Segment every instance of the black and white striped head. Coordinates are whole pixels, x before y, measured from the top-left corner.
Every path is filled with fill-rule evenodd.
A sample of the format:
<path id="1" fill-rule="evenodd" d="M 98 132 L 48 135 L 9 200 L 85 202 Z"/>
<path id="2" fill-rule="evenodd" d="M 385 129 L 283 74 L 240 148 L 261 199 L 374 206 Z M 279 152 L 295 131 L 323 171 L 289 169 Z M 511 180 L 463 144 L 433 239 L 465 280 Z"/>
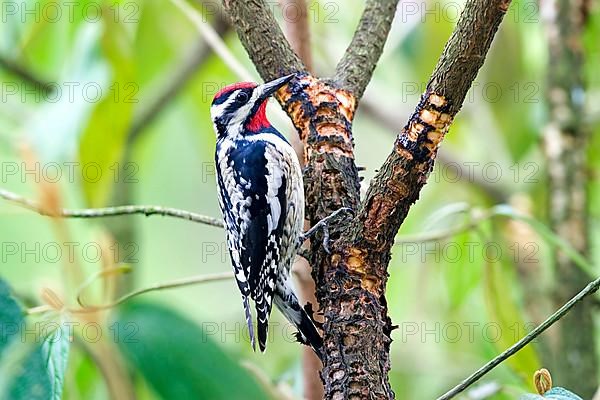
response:
<path id="1" fill-rule="evenodd" d="M 223 138 L 229 136 L 233 138 L 239 135 L 252 134 L 260 131 L 271 126 L 266 117 L 266 100 L 279 89 L 291 80 L 295 76 L 291 74 L 263 84 L 259 85 L 253 82 L 240 82 L 225 87 L 216 94 L 211 105 L 211 115 L 218 138 Z"/>

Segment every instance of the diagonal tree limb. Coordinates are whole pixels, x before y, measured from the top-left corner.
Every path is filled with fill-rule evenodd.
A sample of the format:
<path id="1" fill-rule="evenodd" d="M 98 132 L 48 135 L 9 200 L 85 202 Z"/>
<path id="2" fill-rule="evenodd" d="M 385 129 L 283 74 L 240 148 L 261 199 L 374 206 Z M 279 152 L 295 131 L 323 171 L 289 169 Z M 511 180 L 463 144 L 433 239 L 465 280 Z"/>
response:
<path id="1" fill-rule="evenodd" d="M 446 152 L 437 153 L 436 160 L 440 165 L 449 167 L 452 166 L 459 169 L 460 175 L 459 180 L 463 180 L 468 183 L 472 184 L 486 194 L 492 200 L 496 203 L 506 203 L 512 194 L 509 187 L 505 187 L 503 184 L 492 183 L 478 175 L 471 176 L 467 173 L 463 173 L 462 166 L 467 165 L 466 160 L 459 158 L 458 155 Z M 361 111 L 370 117 L 374 122 L 379 124 L 387 129 L 391 132 L 396 130 L 401 123 L 398 117 L 381 109 L 375 104 L 367 99 L 363 99 L 361 103 Z"/>
<path id="2" fill-rule="evenodd" d="M 265 1 L 259 0 L 223 0 L 223 5 L 229 16 L 232 24 L 236 29 L 239 37 L 257 70 L 265 82 L 287 74 L 306 71 L 306 67 L 294 52 L 284 35 L 271 12 L 268 8 Z"/>
<path id="3" fill-rule="evenodd" d="M 468 0 L 456 27 L 447 43 L 427 86 L 427 88 L 409 121 L 398 136 L 393 150 L 370 185 L 353 229 L 353 242 L 366 248 L 373 246 L 380 251 L 388 253 L 394 237 L 412 204 L 416 201 L 431 169 L 436 156 L 438 147 L 447 132 L 483 62 L 496 32 L 510 4 L 510 0 Z"/>
<path id="4" fill-rule="evenodd" d="M 389 33 L 399 0 L 367 0 L 365 8 L 351 42 L 336 68 L 335 79 L 339 87 L 350 92 L 359 100 L 371 79 L 375 67 L 383 51 L 384 45 Z"/>

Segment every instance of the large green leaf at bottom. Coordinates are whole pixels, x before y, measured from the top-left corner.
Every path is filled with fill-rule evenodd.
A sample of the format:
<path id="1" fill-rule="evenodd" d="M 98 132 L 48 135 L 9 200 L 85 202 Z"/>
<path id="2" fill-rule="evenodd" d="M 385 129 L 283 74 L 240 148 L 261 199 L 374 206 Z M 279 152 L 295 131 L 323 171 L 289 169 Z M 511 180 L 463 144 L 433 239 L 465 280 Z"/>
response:
<path id="1" fill-rule="evenodd" d="M 14 400 L 59 400 L 61 396 L 69 346 L 69 339 L 64 329 L 60 329 L 50 335 L 39 343 L 39 338 L 34 338 L 35 329 L 30 328 L 25 332 L 26 327 L 21 308 L 11 295 L 8 285 L 0 278 L 0 354 L 0 398 Z"/>
<path id="2" fill-rule="evenodd" d="M 44 340 L 41 349 L 47 372 L 51 382 L 51 391 L 53 400 L 60 400 L 62 397 L 62 391 L 64 384 L 64 378 L 66 370 L 71 339 L 69 330 L 65 324 L 61 324 L 61 326 L 57 329 Z"/>
<path id="3" fill-rule="evenodd" d="M 162 306 L 144 303 L 131 303 L 118 310 L 113 326 L 117 343 L 128 362 L 139 371 L 146 380 L 163 399 L 173 399 L 184 400 L 188 399 L 233 400 L 259 400 L 269 399 L 268 395 L 251 374 L 234 361 L 215 343 L 207 338 L 200 327 L 169 309 Z"/>
<path id="4" fill-rule="evenodd" d="M 527 394 L 520 397 L 519 400 L 542 400 L 546 399 L 559 400 L 582 400 L 582 398 L 566 389 L 559 387 L 554 387 L 542 395 L 534 394 Z"/>

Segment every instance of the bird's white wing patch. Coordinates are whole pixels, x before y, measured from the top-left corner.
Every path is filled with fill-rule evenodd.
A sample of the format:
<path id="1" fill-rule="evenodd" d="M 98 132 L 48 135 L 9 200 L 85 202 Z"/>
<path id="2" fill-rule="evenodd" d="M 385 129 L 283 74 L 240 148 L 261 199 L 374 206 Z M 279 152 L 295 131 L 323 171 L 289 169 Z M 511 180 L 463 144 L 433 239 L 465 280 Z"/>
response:
<path id="1" fill-rule="evenodd" d="M 266 177 L 268 187 L 266 195 L 269 206 L 271 211 L 268 217 L 268 234 L 270 234 L 276 229 L 281 217 L 281 204 L 279 199 L 277 196 L 282 184 L 282 177 L 288 172 L 282 169 L 282 164 L 280 161 L 283 155 L 273 146 L 267 146 L 265 150 L 266 166 L 268 173 Z"/>

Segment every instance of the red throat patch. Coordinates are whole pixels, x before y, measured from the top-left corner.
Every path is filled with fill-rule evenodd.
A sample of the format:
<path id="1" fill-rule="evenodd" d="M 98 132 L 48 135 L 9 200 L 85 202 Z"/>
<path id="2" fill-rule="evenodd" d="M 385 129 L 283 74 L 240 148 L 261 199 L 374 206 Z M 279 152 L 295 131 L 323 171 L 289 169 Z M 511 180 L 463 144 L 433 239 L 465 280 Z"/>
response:
<path id="1" fill-rule="evenodd" d="M 262 129 L 271 126 L 266 116 L 266 109 L 267 101 L 265 100 L 259 107 L 255 114 L 254 114 L 246 124 L 246 128 L 252 132 L 256 132 Z"/>

